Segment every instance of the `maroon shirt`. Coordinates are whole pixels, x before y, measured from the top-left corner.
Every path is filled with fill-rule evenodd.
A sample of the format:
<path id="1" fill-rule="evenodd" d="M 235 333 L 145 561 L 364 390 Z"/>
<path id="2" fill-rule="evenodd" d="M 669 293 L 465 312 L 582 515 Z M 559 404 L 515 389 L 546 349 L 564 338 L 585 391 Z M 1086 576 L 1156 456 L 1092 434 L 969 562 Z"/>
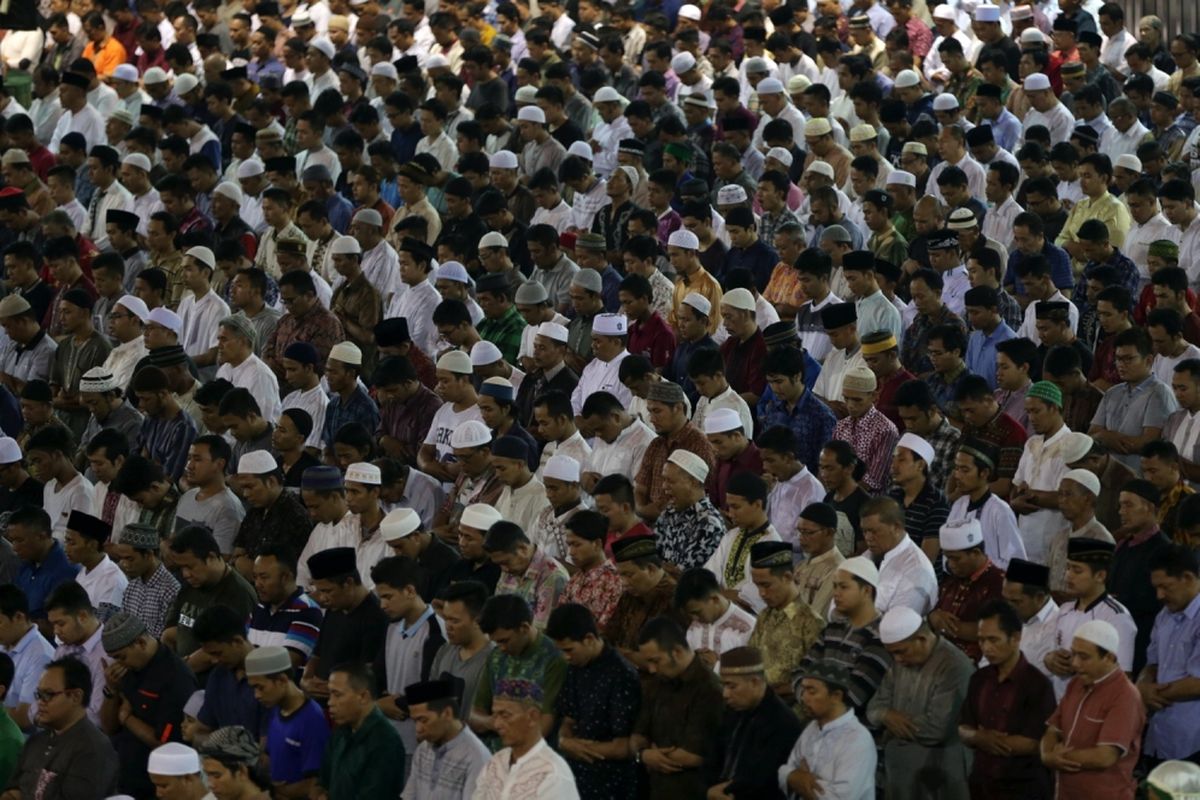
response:
<path id="1" fill-rule="evenodd" d="M 657 312 L 653 312 L 645 322 L 632 322 L 629 327 L 627 348 L 630 354 L 643 356 L 647 358 L 655 369 L 660 371 L 671 364 L 676 346 L 676 338 L 674 332 Z"/>
<path id="2" fill-rule="evenodd" d="M 998 667 L 992 664 L 981 668 L 970 678 L 966 699 L 962 707 L 961 721 L 964 726 L 1040 740 L 1045 730 L 1045 723 L 1056 707 L 1053 687 L 1049 679 L 1021 655 L 1007 679 L 1000 680 Z M 1037 755 L 1002 757 L 976 748 L 969 782 L 971 797 L 977 800 L 1005 800 L 1018 797 L 1034 800 L 1051 797 L 1051 776 Z"/>
<path id="3" fill-rule="evenodd" d="M 896 393 L 901 385 L 910 380 L 914 380 L 917 376 L 901 366 L 893 375 L 878 387 L 879 393 L 875 406 L 896 426 L 897 430 L 904 430 L 904 426 L 901 421 L 898 414 L 898 407 L 895 400 Z"/>
<path id="4" fill-rule="evenodd" d="M 720 345 L 720 351 L 725 363 L 725 373 L 728 383 L 737 394 L 751 393 L 760 397 L 765 393 L 766 379 L 763 367 L 767 353 L 767 349 L 761 330 L 756 330 L 753 336 L 744 342 L 732 336 Z"/>
<path id="5" fill-rule="evenodd" d="M 938 599 L 935 609 L 950 613 L 963 622 L 974 623 L 979 619 L 979 612 L 987 603 L 1002 596 L 1002 588 L 1005 576 L 1003 571 L 989 561 L 984 568 L 966 579 L 948 575 L 940 582 Z M 978 643 L 973 641 L 966 641 L 947 635 L 947 640 L 959 647 L 975 662 L 979 661 L 981 653 Z"/>
<path id="6" fill-rule="evenodd" d="M 717 460 L 713 469 L 710 473 L 706 482 L 706 491 L 715 506 L 719 509 L 724 509 L 726 505 L 726 492 L 729 481 L 734 474 L 741 472 L 749 472 L 761 476 L 763 471 L 762 461 L 760 452 L 754 443 L 750 442 L 744 451 L 731 461 Z"/>

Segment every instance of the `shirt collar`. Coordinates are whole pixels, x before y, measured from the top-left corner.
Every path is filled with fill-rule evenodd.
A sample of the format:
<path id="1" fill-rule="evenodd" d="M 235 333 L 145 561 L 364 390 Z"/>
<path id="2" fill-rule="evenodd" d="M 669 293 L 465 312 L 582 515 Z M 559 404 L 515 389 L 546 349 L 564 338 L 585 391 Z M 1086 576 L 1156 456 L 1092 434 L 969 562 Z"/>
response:
<path id="1" fill-rule="evenodd" d="M 1030 620 L 1025 623 L 1025 627 L 1038 623 L 1043 623 L 1047 621 L 1056 614 L 1058 610 L 1058 606 L 1054 603 L 1052 599 L 1048 599 L 1043 606 Z"/>
<path id="2" fill-rule="evenodd" d="M 432 606 L 427 606 L 425 612 L 419 617 L 417 621 L 409 627 L 402 618 L 399 622 L 399 628 L 402 638 L 406 639 L 415 634 L 416 631 L 420 629 L 433 614 L 434 610 Z"/>
<path id="3" fill-rule="evenodd" d="M 825 734 L 833 730 L 848 726 L 852 724 L 855 717 L 854 709 L 848 708 L 844 714 L 824 725 L 817 725 L 821 734 Z"/>

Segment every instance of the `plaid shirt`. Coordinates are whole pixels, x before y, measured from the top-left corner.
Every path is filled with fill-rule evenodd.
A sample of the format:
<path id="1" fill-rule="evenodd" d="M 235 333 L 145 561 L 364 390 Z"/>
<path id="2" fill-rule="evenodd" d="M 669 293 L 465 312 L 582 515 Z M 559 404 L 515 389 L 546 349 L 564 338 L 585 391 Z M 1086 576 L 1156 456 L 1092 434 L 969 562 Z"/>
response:
<path id="1" fill-rule="evenodd" d="M 998 298 L 998 309 L 1002 319 L 1013 331 L 1019 330 L 1024 321 L 1024 311 L 1012 295 L 1002 289 L 997 290 Z"/>
<path id="2" fill-rule="evenodd" d="M 935 327 L 942 324 L 954 324 L 962 330 L 965 338 L 966 332 L 964 321 L 943 303 L 934 315 L 918 314 L 912 323 L 904 333 L 901 351 L 901 361 L 905 368 L 917 375 L 923 375 L 933 370 L 933 364 L 927 353 L 927 339 L 930 331 Z"/>
<path id="3" fill-rule="evenodd" d="M 806 390 L 791 411 L 785 401 L 773 395 L 761 397 L 757 407 L 758 430 L 766 430 L 775 425 L 782 425 L 792 430 L 796 437 L 799 447 L 798 456 L 803 464 L 811 469 L 818 464 L 821 449 L 830 438 L 837 421 L 831 410 L 810 390 Z"/>
<path id="4" fill-rule="evenodd" d="M 954 458 L 960 442 L 962 434 L 943 417 L 940 425 L 933 431 L 924 435 L 925 440 L 932 446 L 935 452 L 935 459 L 929 470 L 929 482 L 938 489 L 944 492 L 947 480 L 953 468 Z"/>
<path id="5" fill-rule="evenodd" d="M 849 442 L 867 469 L 861 484 L 870 492 L 875 494 L 883 488 L 891 462 L 893 450 L 899 435 L 895 425 L 873 405 L 863 416 L 858 418 L 847 416 L 836 423 L 833 433 L 833 439 Z"/>
<path id="6" fill-rule="evenodd" d="M 180 588 L 178 580 L 161 563 L 147 581 L 137 577 L 130 580 L 125 590 L 122 602 L 122 609 L 142 621 L 151 637 L 159 638 L 164 630 L 167 612 L 174 602 Z"/>
<path id="7" fill-rule="evenodd" d="M 1113 247 L 1111 257 L 1104 262 L 1088 261 L 1084 269 L 1085 280 L 1076 282 L 1071 299 L 1082 313 L 1090 309 L 1087 297 L 1087 279 L 1093 271 L 1103 266 L 1110 266 L 1116 270 L 1118 278 L 1118 285 L 1122 286 L 1130 292 L 1130 296 L 1135 298 L 1139 296 L 1140 274 L 1137 266 L 1116 247 Z"/>
<path id="8" fill-rule="evenodd" d="M 486 318 L 478 324 L 477 330 L 481 338 L 494 344 L 499 348 L 505 360 L 511 364 L 517 364 L 523 330 L 526 326 L 526 322 L 513 304 L 504 315 L 497 319 Z"/>

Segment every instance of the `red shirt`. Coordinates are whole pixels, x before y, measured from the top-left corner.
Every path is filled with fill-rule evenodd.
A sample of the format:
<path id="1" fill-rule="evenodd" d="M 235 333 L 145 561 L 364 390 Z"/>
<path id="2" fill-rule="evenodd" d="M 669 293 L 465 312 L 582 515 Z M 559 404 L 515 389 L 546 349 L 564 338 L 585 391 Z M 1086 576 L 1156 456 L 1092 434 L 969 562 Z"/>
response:
<path id="1" fill-rule="evenodd" d="M 1134 322 L 1140 325 L 1144 325 L 1150 311 L 1156 307 L 1152 284 L 1148 284 L 1141 292 L 1134 310 Z M 1185 295 L 1187 306 L 1192 309 L 1196 308 L 1197 296 L 1193 290 L 1188 288 Z M 1187 325 L 1185 320 L 1185 339 Z"/>
<path id="2" fill-rule="evenodd" d="M 959 578 L 949 574 L 943 579 L 939 588 L 939 596 L 935 609 L 950 613 L 961 621 L 973 624 L 977 622 L 980 610 L 992 600 L 1001 598 L 1003 584 L 1005 576 L 1003 571 L 989 561 L 979 571 L 967 578 Z M 962 650 L 974 661 L 978 662 L 982 653 L 977 642 L 963 640 L 947 635 L 946 639 Z"/>
<path id="3" fill-rule="evenodd" d="M 898 415 L 898 407 L 895 401 L 895 396 L 900 386 L 906 382 L 917 377 L 902 366 L 894 375 L 878 387 L 879 392 L 875 406 L 896 426 L 897 430 L 905 429 Z"/>
<path id="4" fill-rule="evenodd" d="M 606 536 L 605 545 L 606 553 L 610 559 L 613 558 L 612 546 L 615 542 L 620 541 L 633 536 L 653 535 L 653 530 L 644 523 L 640 521 L 622 534 L 616 535 L 610 530 Z"/>
<path id="5" fill-rule="evenodd" d="M 765 393 L 766 379 L 763 365 L 768 351 L 761 330 L 756 330 L 752 337 L 744 342 L 733 336 L 725 340 L 719 348 L 725 364 L 725 372 L 728 383 L 738 394 L 750 393 L 761 397 Z"/>
<path id="6" fill-rule="evenodd" d="M 731 477 L 735 474 L 741 472 L 748 472 L 758 475 L 762 475 L 763 467 L 760 451 L 753 442 L 749 442 L 745 450 L 731 461 L 718 460 L 710 473 L 706 482 L 706 491 L 715 506 L 719 509 L 724 509 L 726 505 L 726 490 Z"/>
<path id="7" fill-rule="evenodd" d="M 1122 755 L 1114 766 L 1104 770 L 1084 770 L 1074 773 L 1055 771 L 1056 796 L 1062 798 L 1085 798 L 1089 800 L 1134 800 L 1136 785 L 1132 772 L 1140 754 L 1142 733 L 1146 720 L 1145 708 L 1137 690 L 1119 666 L 1115 665 L 1110 673 L 1090 686 L 1085 686 L 1080 676 L 1071 680 L 1061 701 L 1047 723 L 1060 732 L 1069 749 L 1086 749 L 1102 745 L 1116 746 Z"/>
<path id="8" fill-rule="evenodd" d="M 630 354 L 644 356 L 649 360 L 655 369 L 660 371 L 670 365 L 673 359 L 676 343 L 675 333 L 657 312 L 652 312 L 651 316 L 643 322 L 633 322 L 629 325 L 627 348 Z"/>
<path id="9" fill-rule="evenodd" d="M 49 170 L 57 164 L 55 156 L 49 149 L 39 143 L 34 149 L 28 152 L 29 157 L 34 171 L 43 182 L 47 180 Z"/>

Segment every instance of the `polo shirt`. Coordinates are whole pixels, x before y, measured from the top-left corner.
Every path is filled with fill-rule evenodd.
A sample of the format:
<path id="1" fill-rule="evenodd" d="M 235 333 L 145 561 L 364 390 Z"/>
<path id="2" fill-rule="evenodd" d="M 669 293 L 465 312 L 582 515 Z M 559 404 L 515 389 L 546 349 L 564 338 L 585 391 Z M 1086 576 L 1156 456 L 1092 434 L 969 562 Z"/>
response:
<path id="1" fill-rule="evenodd" d="M 984 666 L 971 676 L 962 708 L 961 723 L 966 727 L 996 731 L 1006 734 L 1040 740 L 1045 731 L 1045 721 L 1055 710 L 1055 696 L 1049 679 L 1020 655 L 1016 664 L 1008 676 L 1002 680 L 997 665 Z M 976 748 L 970 778 L 972 794 L 982 796 L 1043 797 L 1048 794 L 1050 775 L 1037 754 L 1003 757 Z"/>
<path id="2" fill-rule="evenodd" d="M 1086 749 L 1102 745 L 1112 745 L 1122 753 L 1116 764 L 1106 770 L 1083 770 L 1073 773 L 1055 771 L 1056 798 L 1089 798 L 1093 800 L 1125 800 L 1134 796 L 1135 783 L 1131 774 L 1141 751 L 1141 735 L 1146 719 L 1146 711 L 1138 692 L 1120 667 L 1114 667 L 1110 673 L 1089 686 L 1085 686 L 1082 678 L 1076 677 L 1071 680 L 1061 701 L 1046 723 L 1060 732 L 1068 749 Z"/>
<path id="3" fill-rule="evenodd" d="M 157 742 L 181 742 L 183 707 L 196 688 L 196 680 L 191 671 L 175 652 L 160 644 L 146 666 L 140 672 L 129 671 L 120 682 L 119 695 L 130 703 L 133 716 L 152 728 Z M 145 769 L 151 748 L 123 727 L 111 737 L 119 758 L 120 766 L 119 785 L 121 791 L 136 796 L 150 796 L 155 792 Z"/>
<path id="4" fill-rule="evenodd" d="M 324 710 L 313 699 L 306 699 L 303 705 L 291 715 L 284 715 L 280 707 L 271 710 L 266 729 L 266 748 L 270 763 L 270 775 L 273 782 L 296 783 L 319 774 L 331 732 Z"/>
<path id="5" fill-rule="evenodd" d="M 275 607 L 270 607 L 263 603 L 256 604 L 251 616 L 247 640 L 257 647 L 272 646 L 282 646 L 301 654 L 305 661 L 312 654 L 322 624 L 322 613 L 316 602 L 298 587 L 285 602 Z"/>
<path id="6" fill-rule="evenodd" d="M 1092 422 L 1093 426 L 1131 436 L 1140 436 L 1145 428 L 1163 428 L 1169 414 L 1179 408 L 1171 388 L 1151 375 L 1134 387 L 1126 382 L 1112 387 L 1105 392 Z M 1140 456 L 1136 454 L 1121 454 L 1113 453 L 1111 457 L 1136 471 L 1140 470 Z"/>
<path id="7" fill-rule="evenodd" d="M 15 582 L 16 586 L 24 592 L 27 598 L 30 618 L 41 618 L 45 616 L 44 604 L 51 592 L 61 584 L 76 579 L 80 568 L 68 562 L 62 545 L 56 540 L 52 545 L 45 559 L 41 563 L 23 562 Z"/>

